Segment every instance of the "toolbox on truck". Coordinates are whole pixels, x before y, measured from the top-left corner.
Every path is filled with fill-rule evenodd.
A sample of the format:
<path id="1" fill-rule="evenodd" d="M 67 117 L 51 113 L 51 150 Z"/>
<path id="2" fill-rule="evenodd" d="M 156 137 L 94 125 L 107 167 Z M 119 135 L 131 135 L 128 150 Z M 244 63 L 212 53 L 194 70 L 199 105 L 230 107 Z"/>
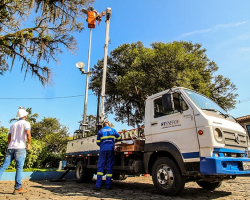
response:
<path id="1" fill-rule="evenodd" d="M 115 150 L 118 151 L 122 152 L 131 151 L 143 151 L 144 149 L 145 140 L 134 140 L 132 144 L 126 143 L 124 143 L 118 144 Z"/>

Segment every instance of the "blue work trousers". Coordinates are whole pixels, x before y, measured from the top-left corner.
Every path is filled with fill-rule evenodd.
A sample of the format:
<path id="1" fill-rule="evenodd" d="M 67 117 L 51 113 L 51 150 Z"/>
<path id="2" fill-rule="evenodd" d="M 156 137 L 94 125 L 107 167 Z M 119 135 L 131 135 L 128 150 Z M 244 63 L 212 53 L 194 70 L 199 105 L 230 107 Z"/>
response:
<path id="1" fill-rule="evenodd" d="M 97 179 L 95 187 L 98 188 L 100 188 L 102 184 L 102 178 L 105 167 L 105 165 L 107 166 L 106 177 L 106 188 L 111 188 L 112 186 L 112 177 L 113 169 L 114 159 L 115 157 L 114 150 L 109 150 L 105 151 L 100 151 L 98 160 L 97 169 Z"/>
<path id="2" fill-rule="evenodd" d="M 21 188 L 22 184 L 21 183 L 22 178 L 23 166 L 25 161 L 26 155 L 26 149 L 8 149 L 6 154 L 5 157 L 3 165 L 0 168 L 0 180 L 4 172 L 8 167 L 11 163 L 13 159 L 14 160 L 16 161 L 16 167 L 15 165 L 16 170 L 15 181 L 15 189 L 17 189 Z"/>

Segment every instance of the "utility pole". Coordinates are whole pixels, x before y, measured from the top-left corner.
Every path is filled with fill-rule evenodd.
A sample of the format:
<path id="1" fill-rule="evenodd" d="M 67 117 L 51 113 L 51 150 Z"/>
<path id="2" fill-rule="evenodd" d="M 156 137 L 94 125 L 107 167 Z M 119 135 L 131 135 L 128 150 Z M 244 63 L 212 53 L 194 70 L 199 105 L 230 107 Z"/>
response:
<path id="1" fill-rule="evenodd" d="M 86 11 L 86 9 L 81 10 L 86 14 L 87 14 L 87 18 L 88 28 L 90 28 L 89 43 L 88 55 L 87 68 L 87 72 L 85 73 L 84 69 L 83 71 L 84 63 L 80 62 L 79 61 L 76 65 L 78 69 L 79 68 L 82 73 L 82 74 L 86 74 L 86 79 L 85 92 L 85 96 L 83 114 L 83 119 L 81 125 L 83 133 L 85 134 L 87 125 L 86 123 L 87 109 L 88 91 L 89 80 L 89 76 L 91 75 L 89 70 L 90 68 L 90 61 L 91 47 L 92 33 L 92 29 L 95 28 L 96 22 L 96 21 L 100 22 L 101 21 L 101 17 L 93 7 L 89 7 Z"/>
<path id="2" fill-rule="evenodd" d="M 94 7 L 89 7 L 87 11 L 87 16 L 88 28 L 90 28 L 89 42 L 88 55 L 86 79 L 85 96 L 84 106 L 83 119 L 83 131 L 85 131 L 87 125 L 86 124 L 87 107 L 88 91 L 89 76 L 90 62 L 91 47 L 92 33 L 92 28 L 95 28 L 95 24 L 97 13 L 93 8 Z"/>
<path id="3" fill-rule="evenodd" d="M 97 20 L 99 25 L 101 18 L 102 16 L 106 15 L 106 28 L 105 39 L 104 52 L 104 56 L 103 75 L 102 80 L 101 101 L 101 111 L 99 112 L 99 105 L 97 113 L 98 111 L 97 117 L 101 112 L 100 117 L 101 118 L 98 117 L 97 124 L 98 130 L 100 125 L 99 122 L 103 122 L 104 120 L 105 113 L 104 112 L 105 90 L 106 83 L 106 79 L 107 59 L 108 50 L 109 34 L 109 27 L 111 15 L 111 8 L 108 7 L 106 10 L 99 14 L 93 7 L 89 7 L 88 10 L 84 9 L 82 10 L 87 16 L 88 28 L 90 28 L 89 48 L 88 57 L 87 71 L 88 72 L 84 73 L 83 66 L 84 68 L 84 63 L 78 62 L 76 66 L 81 70 L 82 74 L 83 74 L 87 74 L 86 80 L 85 97 L 82 126 L 83 128 L 83 132 L 85 132 L 85 127 L 87 126 L 86 122 L 87 104 L 88 88 L 88 84 L 90 72 L 89 73 L 90 58 L 91 46 L 92 28 L 95 28 L 95 24 Z M 99 102 L 99 98 L 98 96 L 98 100 Z"/>
<path id="4" fill-rule="evenodd" d="M 105 113 L 104 112 L 104 108 L 105 94 L 106 78 L 107 61 L 108 48 L 109 34 L 109 29 L 111 14 L 111 8 L 108 7 L 106 10 L 106 32 L 105 37 L 104 54 L 104 58 L 103 71 L 102 84 L 101 101 L 101 122 L 105 121 L 104 120 Z"/>

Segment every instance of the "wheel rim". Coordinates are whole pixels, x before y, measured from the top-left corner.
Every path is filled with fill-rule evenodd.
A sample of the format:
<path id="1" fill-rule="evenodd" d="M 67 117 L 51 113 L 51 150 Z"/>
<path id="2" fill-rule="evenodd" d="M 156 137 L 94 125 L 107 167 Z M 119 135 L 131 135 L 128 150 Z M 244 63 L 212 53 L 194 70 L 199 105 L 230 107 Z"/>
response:
<path id="1" fill-rule="evenodd" d="M 172 170 L 169 166 L 164 164 L 165 165 L 161 165 L 158 167 L 157 174 L 157 180 L 161 187 L 166 188 L 164 189 L 169 188 L 173 185 L 174 179 L 174 175 Z"/>

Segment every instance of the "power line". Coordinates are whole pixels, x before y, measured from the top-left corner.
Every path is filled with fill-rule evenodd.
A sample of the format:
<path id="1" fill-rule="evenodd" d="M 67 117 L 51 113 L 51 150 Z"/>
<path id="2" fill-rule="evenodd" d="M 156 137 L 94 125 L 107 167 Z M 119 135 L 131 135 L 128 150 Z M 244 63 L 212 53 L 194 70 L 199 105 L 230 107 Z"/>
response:
<path id="1" fill-rule="evenodd" d="M 26 98 L 18 97 L 0 97 L 0 101 L 1 99 L 4 100 L 36 100 L 51 99 L 59 99 L 72 98 L 86 96 L 84 95 L 70 95 L 72 96 L 68 96 L 54 97 L 45 97 L 47 98 L 43 97 L 44 98 L 40 97 L 42 98 L 34 97 L 24 97 Z M 250 100 L 250 98 L 246 98 L 248 99 L 239 100 L 235 103 L 237 104 L 246 103 L 244 102 L 249 102 Z M 88 94 L 91 95 L 96 95 L 94 94 Z"/>
<path id="2" fill-rule="evenodd" d="M 5 97 L 0 97 L 0 99 L 5 100 L 35 100 L 50 99 L 59 99 L 72 98 L 86 96 L 84 95 L 71 95 L 73 96 L 69 96 L 53 97 L 48 97 L 44 98 L 46 97 L 41 98 L 33 97 L 24 97 L 26 98 L 15 97 L 11 98 L 9 97 L 3 98 Z M 95 95 L 93 94 L 88 94 L 91 95 Z"/>
<path id="3" fill-rule="evenodd" d="M 248 99 L 239 100 L 237 104 L 246 103 L 244 102 L 249 102 L 250 100 L 250 98 L 246 98 Z"/>

